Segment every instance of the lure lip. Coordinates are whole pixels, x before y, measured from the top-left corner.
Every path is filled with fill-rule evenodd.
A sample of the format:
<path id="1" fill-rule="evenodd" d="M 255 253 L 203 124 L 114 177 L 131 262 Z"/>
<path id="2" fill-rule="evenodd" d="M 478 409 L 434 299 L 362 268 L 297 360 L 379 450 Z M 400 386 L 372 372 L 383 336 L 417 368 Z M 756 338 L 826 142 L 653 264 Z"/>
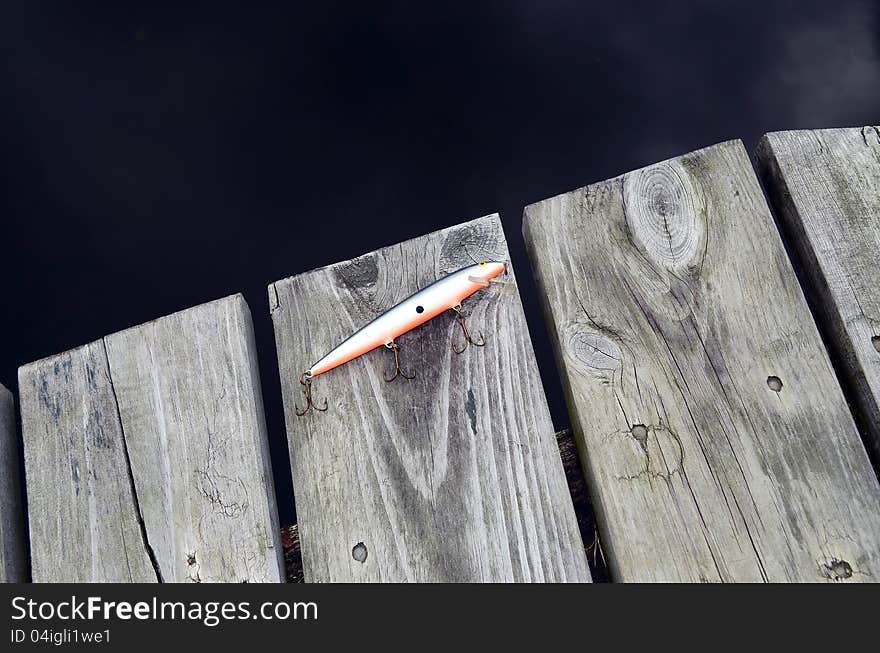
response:
<path id="1" fill-rule="evenodd" d="M 507 274 L 507 263 L 499 261 L 487 261 L 475 264 L 464 269 L 467 273 L 467 278 L 470 282 L 482 287 L 488 288 L 492 280 L 502 274 Z M 499 281 L 495 283 L 505 283 L 507 282 Z"/>
<path id="2" fill-rule="evenodd" d="M 474 276 L 479 278 L 483 278 L 487 281 L 502 274 L 507 274 L 507 263 L 500 261 L 485 261 L 477 264 Z"/>

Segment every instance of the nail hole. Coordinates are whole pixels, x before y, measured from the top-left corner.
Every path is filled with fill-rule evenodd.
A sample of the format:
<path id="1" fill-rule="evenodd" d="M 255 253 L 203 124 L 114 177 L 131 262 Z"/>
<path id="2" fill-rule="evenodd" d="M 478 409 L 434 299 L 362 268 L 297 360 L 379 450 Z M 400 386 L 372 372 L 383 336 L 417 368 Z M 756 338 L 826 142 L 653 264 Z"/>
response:
<path id="1" fill-rule="evenodd" d="M 832 580 L 837 581 L 849 578 L 854 574 L 851 566 L 847 561 L 835 558 L 832 559 L 823 565 L 823 572 L 826 577 Z"/>
<path id="2" fill-rule="evenodd" d="M 644 446 L 647 444 L 648 430 L 646 426 L 642 424 L 636 424 L 631 427 L 631 435 Z"/>
<path id="3" fill-rule="evenodd" d="M 187 555 L 187 562 L 188 566 L 192 566 L 196 564 L 196 556 L 195 552 L 194 552 Z"/>
<path id="4" fill-rule="evenodd" d="M 880 335 L 876 335 L 872 337 L 871 341 L 875 349 L 879 354 L 880 352 Z"/>
<path id="5" fill-rule="evenodd" d="M 364 563 L 366 559 L 368 554 L 366 546 L 363 542 L 359 542 L 353 547 L 352 552 L 352 556 L 357 562 Z"/>
<path id="6" fill-rule="evenodd" d="M 776 376 L 769 376 L 767 379 L 767 384 L 770 389 L 775 392 L 780 392 L 783 386 L 783 384 L 780 378 Z"/>

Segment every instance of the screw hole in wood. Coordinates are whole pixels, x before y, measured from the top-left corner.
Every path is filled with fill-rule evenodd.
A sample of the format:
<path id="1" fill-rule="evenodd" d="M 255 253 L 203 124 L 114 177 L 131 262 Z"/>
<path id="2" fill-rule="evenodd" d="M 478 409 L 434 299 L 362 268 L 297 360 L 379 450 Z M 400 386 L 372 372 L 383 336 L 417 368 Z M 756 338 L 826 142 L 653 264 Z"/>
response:
<path id="1" fill-rule="evenodd" d="M 767 380 L 767 384 L 770 389 L 775 392 L 779 393 L 783 387 L 783 382 L 779 377 L 775 376 L 768 376 Z"/>
<path id="2" fill-rule="evenodd" d="M 358 542 L 352 549 L 352 556 L 357 562 L 364 563 L 367 558 L 368 552 L 366 547 L 363 542 Z"/>

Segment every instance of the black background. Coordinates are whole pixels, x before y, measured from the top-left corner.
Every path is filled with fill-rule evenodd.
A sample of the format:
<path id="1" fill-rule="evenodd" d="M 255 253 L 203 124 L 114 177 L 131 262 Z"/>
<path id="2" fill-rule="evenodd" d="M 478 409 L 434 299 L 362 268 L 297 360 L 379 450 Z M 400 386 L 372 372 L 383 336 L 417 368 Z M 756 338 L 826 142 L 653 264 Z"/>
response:
<path id="1" fill-rule="evenodd" d="M 491 212 L 501 211 L 556 426 L 565 427 L 567 418 L 520 236 L 521 208 L 529 203 L 719 141 L 741 137 L 751 151 L 762 132 L 784 129 L 876 124 L 880 115 L 880 2 L 686 2 L 652 3 L 519 0 L 493 3 L 372 2 L 257 5 L 126 3 L 5 3 L 0 13 L 0 162 L 3 184 L 0 220 L 0 383 L 15 389 L 17 366 L 168 313 L 239 291 L 245 293 L 254 317 L 282 523 L 295 518 L 266 285 L 272 281 Z"/>

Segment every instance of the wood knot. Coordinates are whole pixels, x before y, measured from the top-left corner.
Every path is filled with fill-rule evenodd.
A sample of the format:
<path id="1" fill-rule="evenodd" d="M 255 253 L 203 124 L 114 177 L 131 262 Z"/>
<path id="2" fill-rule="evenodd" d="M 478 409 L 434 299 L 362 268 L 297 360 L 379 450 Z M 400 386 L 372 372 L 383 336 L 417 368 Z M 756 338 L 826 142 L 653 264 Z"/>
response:
<path id="1" fill-rule="evenodd" d="M 617 370 L 621 365 L 621 351 L 619 346 L 613 341 L 599 334 L 586 332 L 579 332 L 572 335 L 569 342 L 569 347 L 575 357 L 589 367 L 598 370 Z"/>
<path id="2" fill-rule="evenodd" d="M 448 231 L 441 247 L 439 262 L 440 268 L 445 274 L 482 260 L 501 260 L 506 259 L 507 255 L 504 251 L 504 241 L 503 234 L 500 229 L 500 223 L 494 219 L 481 219 L 473 222 L 464 227 L 453 228 Z"/>
<path id="3" fill-rule="evenodd" d="M 352 289 L 367 288 L 376 284 L 379 274 L 378 265 L 374 255 L 365 255 L 337 265 L 334 269 L 335 274 L 341 285 Z"/>
<path id="4" fill-rule="evenodd" d="M 610 385 L 614 383 L 615 377 L 622 366 L 624 354 L 621 345 L 609 334 L 593 331 L 581 321 L 574 321 L 566 327 L 561 339 L 565 344 L 565 352 L 566 358 L 573 370 L 582 375 L 596 379 L 602 383 Z"/>
<path id="5" fill-rule="evenodd" d="M 694 185 L 690 176 L 675 162 L 666 162 L 627 174 L 623 180 L 623 194 L 626 222 L 633 244 L 640 249 L 645 256 L 662 268 L 676 272 L 699 269 L 705 252 L 707 234 L 705 200 L 698 186 Z"/>

